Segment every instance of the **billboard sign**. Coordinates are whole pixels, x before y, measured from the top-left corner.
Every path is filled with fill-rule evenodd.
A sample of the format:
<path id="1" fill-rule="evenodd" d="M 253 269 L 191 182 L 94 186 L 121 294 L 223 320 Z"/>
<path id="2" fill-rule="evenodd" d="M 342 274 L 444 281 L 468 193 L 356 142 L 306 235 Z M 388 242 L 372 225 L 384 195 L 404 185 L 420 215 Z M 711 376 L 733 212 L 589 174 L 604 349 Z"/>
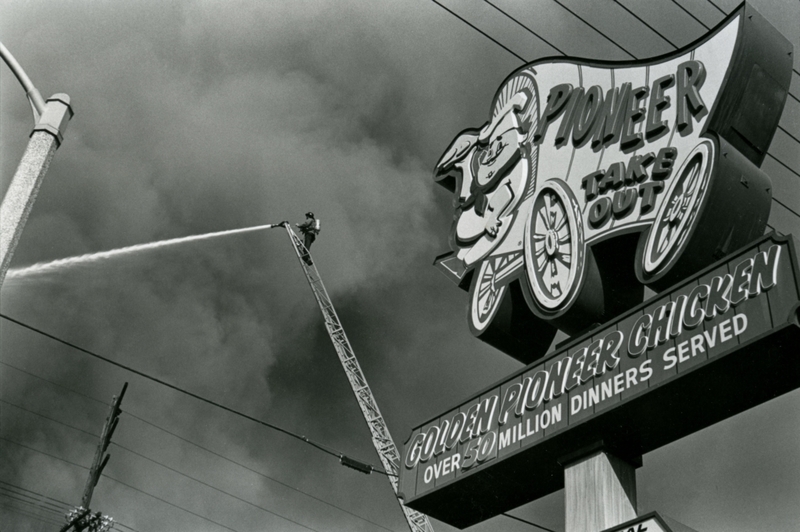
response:
<path id="1" fill-rule="evenodd" d="M 800 340 L 798 276 L 800 272 L 796 247 L 793 239 L 770 235 L 729 256 L 612 321 L 575 339 L 568 345 L 414 429 L 401 455 L 400 487 L 408 506 L 459 528 L 471 525 L 564 487 L 562 459 L 600 441 L 618 456 L 635 462 L 641 455 L 800 386 L 800 360 L 790 346 Z"/>
<path id="2" fill-rule="evenodd" d="M 453 141 L 435 167 L 434 180 L 454 194 L 455 213 L 450 233 L 451 251 L 435 259 L 437 267 L 470 295 L 468 321 L 472 334 L 527 364 L 544 355 L 558 329 L 572 335 L 612 318 L 642 301 L 643 285 L 660 291 L 763 234 L 771 206 L 771 183 L 760 167 L 781 115 L 791 77 L 791 45 L 752 8 L 743 5 L 701 40 L 666 56 L 635 62 L 609 62 L 563 58 L 544 59 L 524 66 L 506 78 L 492 101 L 489 121 L 480 128 L 463 131 Z"/>

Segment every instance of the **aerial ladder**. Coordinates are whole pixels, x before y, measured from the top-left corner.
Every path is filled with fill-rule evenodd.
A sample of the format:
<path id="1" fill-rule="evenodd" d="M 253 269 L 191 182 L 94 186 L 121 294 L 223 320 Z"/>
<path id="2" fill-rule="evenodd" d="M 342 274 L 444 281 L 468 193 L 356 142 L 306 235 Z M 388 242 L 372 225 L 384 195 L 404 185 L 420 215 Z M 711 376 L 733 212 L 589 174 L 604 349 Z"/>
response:
<path id="1" fill-rule="evenodd" d="M 286 224 L 279 224 L 286 230 L 298 259 L 324 318 L 325 326 L 345 372 L 362 413 L 371 433 L 372 441 L 410 528 L 411 532 L 433 532 L 432 526 L 427 516 L 404 505 L 398 494 L 398 482 L 400 455 L 363 373 L 316 267 L 311 259 L 310 253 L 296 233 Z M 342 463 L 345 464 L 346 457 L 342 457 Z"/>

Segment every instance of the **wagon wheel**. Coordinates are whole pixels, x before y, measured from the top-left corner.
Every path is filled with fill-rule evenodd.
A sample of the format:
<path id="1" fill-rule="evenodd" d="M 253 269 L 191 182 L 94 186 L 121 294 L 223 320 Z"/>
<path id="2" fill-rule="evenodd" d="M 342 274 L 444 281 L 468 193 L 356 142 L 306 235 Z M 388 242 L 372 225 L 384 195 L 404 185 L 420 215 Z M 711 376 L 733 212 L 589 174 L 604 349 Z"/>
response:
<path id="1" fill-rule="evenodd" d="M 687 242 L 688 236 L 692 231 L 709 184 L 713 146 L 710 142 L 702 142 L 692 151 L 681 166 L 658 210 L 652 227 L 647 236 L 642 262 L 643 272 L 649 277 L 669 268 L 673 260 L 677 258 Z"/>
<path id="2" fill-rule="evenodd" d="M 490 258 L 483 261 L 479 269 L 476 273 L 471 291 L 470 312 L 470 321 L 476 333 L 480 334 L 487 328 L 492 321 L 501 303 L 508 284 L 500 284 L 498 278 L 500 271 L 496 262 Z"/>
<path id="3" fill-rule="evenodd" d="M 572 192 L 562 180 L 552 179 L 543 184 L 535 195 L 531 212 L 525 230 L 524 246 L 527 279 L 531 288 L 534 301 L 540 311 L 549 316 L 558 314 L 567 309 L 574 300 L 583 279 L 585 264 L 585 250 L 580 210 Z"/>

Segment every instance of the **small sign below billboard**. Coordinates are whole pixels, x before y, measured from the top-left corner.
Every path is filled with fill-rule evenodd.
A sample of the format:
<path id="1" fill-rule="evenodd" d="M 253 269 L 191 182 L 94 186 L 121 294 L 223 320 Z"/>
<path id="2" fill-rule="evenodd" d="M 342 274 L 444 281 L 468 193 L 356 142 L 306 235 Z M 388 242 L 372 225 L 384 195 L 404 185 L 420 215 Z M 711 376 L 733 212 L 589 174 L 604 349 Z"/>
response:
<path id="1" fill-rule="evenodd" d="M 696 532 L 696 531 L 671 519 L 668 519 L 656 512 L 649 512 L 636 518 L 616 526 L 604 530 L 601 532 Z"/>

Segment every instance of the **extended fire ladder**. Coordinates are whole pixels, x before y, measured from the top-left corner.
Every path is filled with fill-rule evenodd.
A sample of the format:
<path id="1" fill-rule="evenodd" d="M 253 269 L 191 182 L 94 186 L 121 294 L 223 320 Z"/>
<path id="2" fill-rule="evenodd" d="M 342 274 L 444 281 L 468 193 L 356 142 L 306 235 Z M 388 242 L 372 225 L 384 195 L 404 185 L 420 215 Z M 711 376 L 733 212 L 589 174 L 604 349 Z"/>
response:
<path id="1" fill-rule="evenodd" d="M 324 318 L 325 326 L 343 367 L 372 436 L 372 441 L 390 481 L 396 497 L 398 493 L 398 480 L 400 456 L 361 369 L 330 299 L 308 251 L 301 240 L 288 225 L 284 226 Z M 398 496 L 398 501 L 412 532 L 434 532 L 427 516 L 405 506 Z"/>

